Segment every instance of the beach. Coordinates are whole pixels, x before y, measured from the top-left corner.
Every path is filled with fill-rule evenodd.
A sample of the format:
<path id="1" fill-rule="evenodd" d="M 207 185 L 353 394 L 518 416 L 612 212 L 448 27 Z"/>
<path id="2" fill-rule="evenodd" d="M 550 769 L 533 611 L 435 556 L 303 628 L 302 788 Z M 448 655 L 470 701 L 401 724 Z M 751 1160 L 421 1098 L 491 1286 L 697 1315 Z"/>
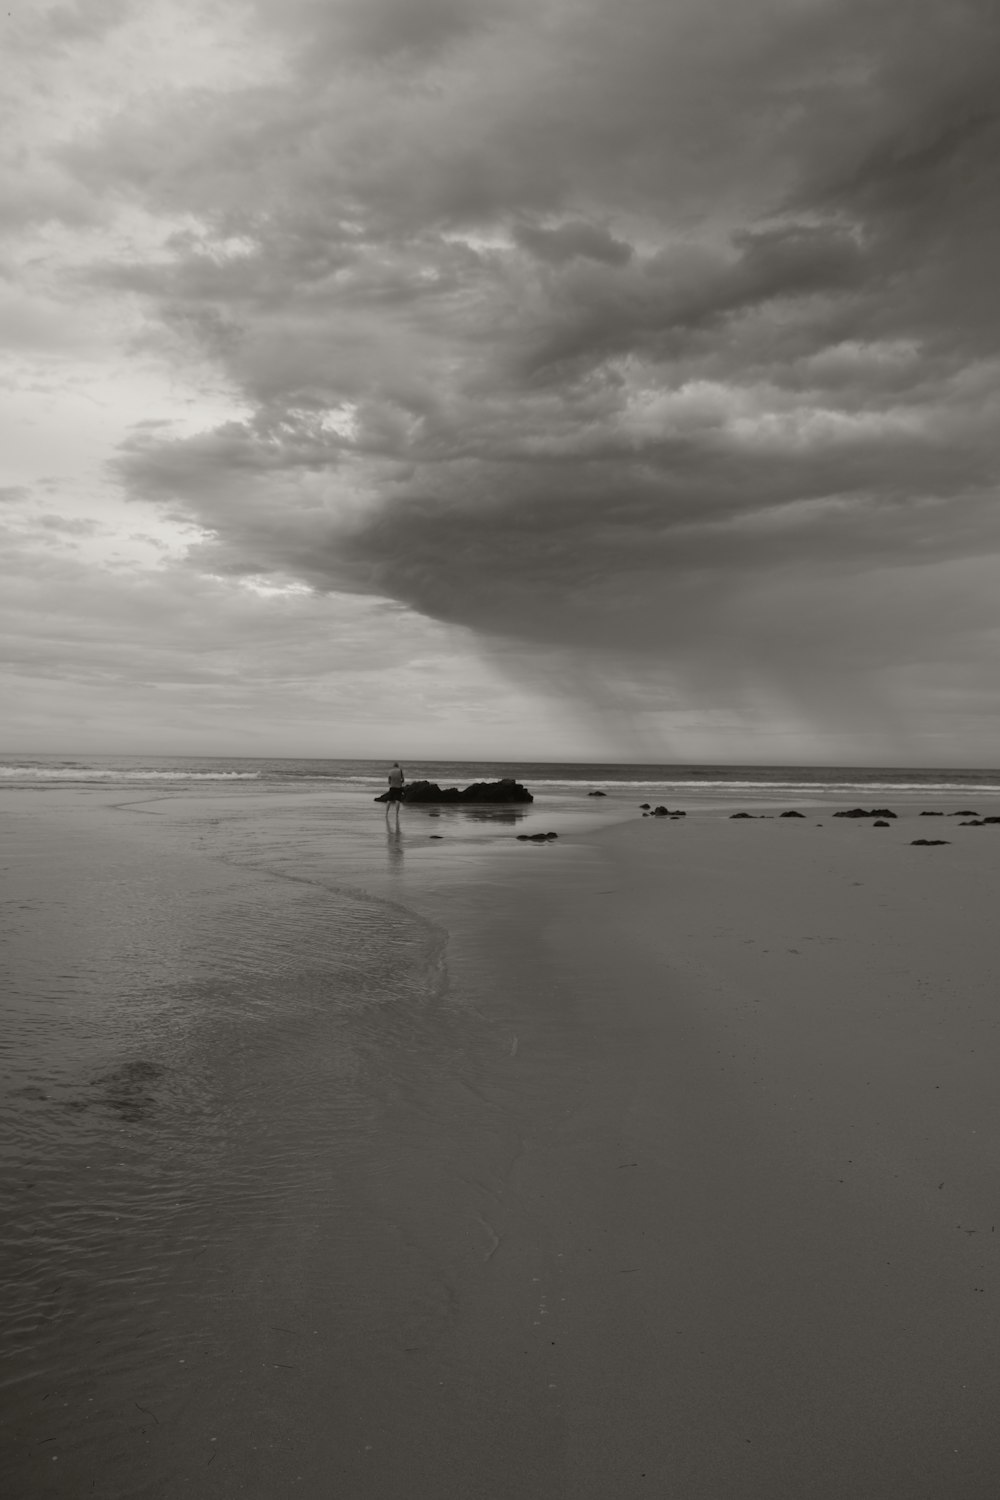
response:
<path id="1" fill-rule="evenodd" d="M 995 1142 L 1000 1138 L 995 941 L 1000 827 L 962 828 L 957 808 L 1000 813 L 1000 796 L 971 802 L 900 793 L 890 827 L 831 816 L 850 799 L 752 800 L 753 821 L 691 799 L 685 819 L 642 818 L 637 797 L 617 789 L 590 817 L 539 804 L 517 826 L 402 810 L 398 836 L 369 799 L 334 805 L 327 794 L 137 793 L 89 787 L 6 801 L 5 911 L 17 913 L 8 950 L 45 1044 L 13 1056 L 5 1284 L 16 1292 L 4 1366 L 3 1490 L 10 1495 L 464 1497 L 882 1497 L 994 1496 L 1000 1473 Z M 550 844 L 518 842 L 518 831 L 557 828 Z"/>

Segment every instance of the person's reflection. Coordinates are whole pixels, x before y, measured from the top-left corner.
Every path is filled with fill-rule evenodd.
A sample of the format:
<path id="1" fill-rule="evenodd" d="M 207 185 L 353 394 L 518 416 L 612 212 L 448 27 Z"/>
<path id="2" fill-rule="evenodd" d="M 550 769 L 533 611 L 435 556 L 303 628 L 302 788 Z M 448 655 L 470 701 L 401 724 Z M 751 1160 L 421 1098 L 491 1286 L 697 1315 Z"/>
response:
<path id="1" fill-rule="evenodd" d="M 388 863 L 390 869 L 401 870 L 404 851 L 402 833 L 397 817 L 397 821 L 387 821 L 386 826 Z"/>

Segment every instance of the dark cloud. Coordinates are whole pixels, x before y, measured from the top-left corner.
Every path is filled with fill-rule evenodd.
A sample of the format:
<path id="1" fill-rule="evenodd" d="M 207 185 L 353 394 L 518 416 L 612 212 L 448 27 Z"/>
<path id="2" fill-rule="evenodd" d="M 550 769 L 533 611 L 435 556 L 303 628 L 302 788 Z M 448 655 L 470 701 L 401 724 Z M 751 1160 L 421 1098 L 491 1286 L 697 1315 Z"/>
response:
<path id="1" fill-rule="evenodd" d="M 940 663 L 984 659 L 999 616 L 982 560 L 1000 550 L 997 521 L 1000 205 L 1000 13 L 977 0 L 942 7 L 930 0 L 711 0 L 461 5 L 452 0 L 257 4 L 254 12 L 283 62 L 284 76 L 243 89 L 189 91 L 148 101 L 61 155 L 96 195 L 126 195 L 154 214 L 186 216 L 157 252 L 93 270 L 103 287 L 141 294 L 162 331 L 214 361 L 249 414 L 182 443 L 147 428 L 121 454 L 118 473 L 134 494 L 166 503 L 211 531 L 198 565 L 302 580 L 318 590 L 367 592 L 476 631 L 492 652 L 564 662 L 586 649 L 596 677 L 632 681 L 665 702 L 716 706 L 783 700 L 811 715 L 879 716 L 895 735 L 917 720 Z"/>
<path id="2" fill-rule="evenodd" d="M 43 513 L 36 517 L 35 524 L 44 531 L 49 531 L 60 535 L 80 537 L 91 537 L 97 534 L 101 529 L 100 523 L 90 518 L 82 517 L 69 517 L 53 513 Z"/>
<path id="3" fill-rule="evenodd" d="M 553 228 L 527 223 L 514 225 L 513 234 L 516 242 L 543 260 L 558 265 L 577 257 L 593 260 L 614 266 L 624 265 L 633 255 L 632 247 L 620 239 L 615 238 L 606 227 L 595 225 L 583 220 L 567 221 Z"/>
<path id="4" fill-rule="evenodd" d="M 79 0 L 75 3 L 49 3 L 39 0 L 35 5 L 17 8 L 7 13 L 4 28 L 5 46 L 15 52 L 33 53 L 40 49 L 67 48 L 82 41 L 100 40 L 123 21 L 134 7 L 134 0 Z"/>
<path id="5" fill-rule="evenodd" d="M 505 0 L 344 0 L 337 5 L 308 0 L 296 8 L 299 34 L 308 41 L 299 55 L 304 66 L 328 66 L 332 56 L 339 61 L 345 55 L 380 62 L 401 57 L 425 62 L 436 58 L 513 10 Z M 279 12 L 278 22 L 282 29 L 287 28 L 287 13 Z M 274 8 L 266 3 L 259 8 L 265 15 Z"/>
<path id="6" fill-rule="evenodd" d="M 325 595 L 301 589 L 283 592 L 207 575 L 168 560 L 154 570 L 98 563 L 49 545 L 24 527 L 0 537 L 0 632 L 5 642 L 0 678 L 8 743 L 34 749 L 99 749 L 112 745 L 137 751 L 227 753 L 237 741 L 243 754 L 382 754 L 404 725 L 408 753 L 439 753 L 461 723 L 460 753 L 472 756 L 499 752 L 495 737 L 504 733 L 502 693 L 498 712 L 495 675 L 457 650 L 451 634 L 387 602 Z M 508 753 L 524 753 L 524 744 L 508 735 Z"/>

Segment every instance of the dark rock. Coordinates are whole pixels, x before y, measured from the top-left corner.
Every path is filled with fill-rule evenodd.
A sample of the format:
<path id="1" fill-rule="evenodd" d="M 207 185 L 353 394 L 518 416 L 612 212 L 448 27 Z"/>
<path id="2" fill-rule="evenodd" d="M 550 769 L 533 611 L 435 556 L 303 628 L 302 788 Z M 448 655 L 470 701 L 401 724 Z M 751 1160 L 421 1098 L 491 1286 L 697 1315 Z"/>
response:
<path id="1" fill-rule="evenodd" d="M 598 790 L 595 790 L 588 792 L 588 796 L 593 797 L 604 797 L 607 795 L 604 791 Z"/>
<path id="2" fill-rule="evenodd" d="M 983 820 L 973 819 L 964 821 L 959 826 L 984 826 Z"/>
<path id="3" fill-rule="evenodd" d="M 640 804 L 641 809 L 646 810 L 650 809 L 651 805 L 647 801 L 647 803 Z"/>
<path id="4" fill-rule="evenodd" d="M 1000 824 L 1000 816 L 986 816 L 981 820 L 983 824 Z"/>
<path id="5" fill-rule="evenodd" d="M 872 816 L 890 819 L 896 819 L 897 815 L 891 810 L 884 808 L 872 809 Z"/>
<path id="6" fill-rule="evenodd" d="M 973 810 L 960 810 L 951 813 L 950 816 L 954 816 L 976 818 L 979 816 L 977 812 Z"/>
<path id="7" fill-rule="evenodd" d="M 947 844 L 951 841 L 939 839 L 931 839 L 920 838 L 911 841 L 911 845 L 930 846 L 934 846 Z"/>
<path id="8" fill-rule="evenodd" d="M 891 810 L 884 808 L 878 808 L 867 810 L 860 808 L 854 808 L 847 810 L 839 810 L 833 813 L 833 817 L 861 818 L 865 817 L 894 819 L 898 816 Z"/>
<path id="9" fill-rule="evenodd" d="M 889 822 L 885 820 L 879 819 L 872 826 L 877 827 L 883 828 L 891 826 Z"/>
<path id="10" fill-rule="evenodd" d="M 738 812 L 730 815 L 731 819 L 751 819 L 757 816 L 746 812 Z"/>
<path id="11" fill-rule="evenodd" d="M 516 836 L 518 841 L 529 841 L 530 836 L 526 834 L 520 834 Z"/>
<path id="12" fill-rule="evenodd" d="M 802 818 L 806 816 L 795 810 L 784 811 L 780 816 L 783 818 Z"/>
<path id="13" fill-rule="evenodd" d="M 944 816 L 944 813 L 940 811 L 932 811 L 922 810 L 919 815 L 922 816 Z"/>
<path id="14" fill-rule="evenodd" d="M 669 811 L 664 805 L 658 805 L 653 809 L 652 816 L 659 817 L 669 816 Z"/>
<path id="15" fill-rule="evenodd" d="M 428 837 L 432 840 L 441 840 L 445 837 L 442 835 L 431 835 Z"/>
<path id="16" fill-rule="evenodd" d="M 493 782 L 477 782 L 461 790 L 454 787 L 443 789 L 435 783 L 422 780 L 411 782 L 403 790 L 403 802 L 414 804 L 438 803 L 445 804 L 473 804 L 530 803 L 534 800 L 532 794 L 523 786 L 509 777 Z M 388 802 L 390 795 L 386 792 L 374 798 L 375 802 Z"/>

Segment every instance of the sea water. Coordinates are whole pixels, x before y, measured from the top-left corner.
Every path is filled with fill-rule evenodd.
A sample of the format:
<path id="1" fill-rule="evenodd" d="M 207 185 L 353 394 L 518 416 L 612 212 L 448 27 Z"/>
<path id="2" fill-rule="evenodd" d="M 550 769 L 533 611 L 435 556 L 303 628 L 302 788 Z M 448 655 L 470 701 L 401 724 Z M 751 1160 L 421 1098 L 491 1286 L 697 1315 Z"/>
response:
<path id="1" fill-rule="evenodd" d="M 525 783 L 539 796 L 585 794 L 590 790 L 645 790 L 689 796 L 808 792 L 868 795 L 907 791 L 946 795 L 1000 789 L 1000 770 L 981 768 L 892 768 L 853 766 L 803 766 L 433 761 L 406 763 L 408 780 L 427 779 L 445 786 L 511 777 Z M 62 785 L 184 786 L 257 784 L 273 787 L 318 783 L 377 793 L 385 790 L 387 765 L 378 761 L 316 758 L 94 755 L 71 757 L 48 754 L 0 754 L 0 786 L 31 787 Z"/>

